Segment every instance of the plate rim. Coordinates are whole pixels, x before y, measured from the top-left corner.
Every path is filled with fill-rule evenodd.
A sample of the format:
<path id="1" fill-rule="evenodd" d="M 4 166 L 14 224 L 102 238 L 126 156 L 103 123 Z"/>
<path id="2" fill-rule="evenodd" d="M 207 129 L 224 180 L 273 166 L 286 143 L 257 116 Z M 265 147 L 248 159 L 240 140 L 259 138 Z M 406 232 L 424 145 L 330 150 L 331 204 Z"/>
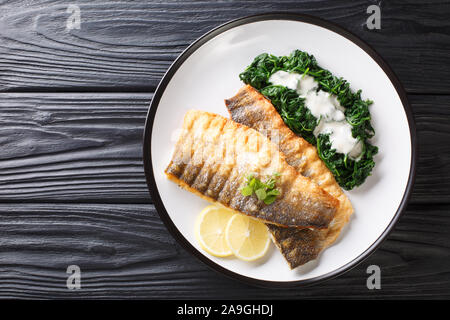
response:
<path id="1" fill-rule="evenodd" d="M 147 115 L 143 135 L 143 155 L 144 169 L 147 186 L 155 207 L 162 221 L 171 234 L 182 247 L 215 271 L 242 282 L 260 287 L 283 288 L 305 286 L 316 284 L 332 279 L 349 271 L 369 257 L 378 248 L 395 226 L 406 207 L 410 198 L 415 180 L 417 159 L 417 143 L 416 128 L 412 111 L 404 88 L 396 75 L 384 59 L 368 44 L 353 33 L 334 23 L 317 17 L 301 13 L 271 12 L 242 17 L 229 21 L 214 28 L 201 36 L 185 49 L 173 62 L 160 81 L 155 91 Z M 217 36 L 233 28 L 250 23 L 268 20 L 281 20 L 302 22 L 315 25 L 336 33 L 349 40 L 367 53 L 380 67 L 390 80 L 400 99 L 407 118 L 411 142 L 411 161 L 407 185 L 401 201 L 396 212 L 386 228 L 374 242 L 358 256 L 344 265 L 330 272 L 312 278 L 290 281 L 275 281 L 259 279 L 246 276 L 230 270 L 215 262 L 204 255 L 191 244 L 177 228 L 167 212 L 159 194 L 153 172 L 153 167 L 151 159 L 151 141 L 154 118 L 161 98 L 168 84 L 176 72 L 189 56 L 206 43 Z"/>

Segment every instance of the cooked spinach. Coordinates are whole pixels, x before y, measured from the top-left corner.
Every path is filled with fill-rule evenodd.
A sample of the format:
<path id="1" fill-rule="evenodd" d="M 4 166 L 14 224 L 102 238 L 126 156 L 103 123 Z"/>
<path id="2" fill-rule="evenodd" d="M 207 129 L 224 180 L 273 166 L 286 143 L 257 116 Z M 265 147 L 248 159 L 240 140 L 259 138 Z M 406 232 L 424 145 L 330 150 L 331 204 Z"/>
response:
<path id="1" fill-rule="evenodd" d="M 350 190 L 357 186 L 361 185 L 370 174 L 375 164 L 373 157 L 378 151 L 377 147 L 370 144 L 369 139 L 374 136 L 375 131 L 371 124 L 371 118 L 369 110 L 372 101 L 361 99 L 361 90 L 354 92 L 350 89 L 350 84 L 344 79 L 333 76 L 331 72 L 319 66 L 314 56 L 299 50 L 295 50 L 288 56 L 279 57 L 265 53 L 258 56 L 253 61 L 239 76 L 242 81 L 258 90 L 271 101 L 288 127 L 294 132 L 312 144 L 316 146 L 320 157 L 331 171 L 340 185 L 345 189 Z M 332 149 L 328 134 L 321 134 L 316 138 L 313 132 L 318 123 L 318 119 L 314 117 L 305 105 L 304 100 L 295 91 L 282 86 L 271 85 L 269 81 L 270 76 L 280 70 L 310 75 L 319 83 L 319 89 L 336 95 L 339 102 L 345 109 L 344 113 L 347 121 L 352 127 L 352 136 L 361 141 L 363 148 L 362 155 L 356 160 L 352 159 L 347 156 Z"/>

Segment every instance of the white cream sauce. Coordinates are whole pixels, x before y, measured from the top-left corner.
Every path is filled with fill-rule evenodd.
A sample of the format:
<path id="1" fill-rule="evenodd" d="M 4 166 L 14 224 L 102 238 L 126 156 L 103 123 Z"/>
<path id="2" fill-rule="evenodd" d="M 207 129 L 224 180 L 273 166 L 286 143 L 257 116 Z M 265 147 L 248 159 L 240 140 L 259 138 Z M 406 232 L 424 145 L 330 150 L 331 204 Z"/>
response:
<path id="1" fill-rule="evenodd" d="M 353 137 L 351 132 L 352 126 L 346 121 L 344 113 L 345 108 L 341 106 L 336 96 L 328 93 L 322 90 L 318 90 L 318 82 L 312 77 L 308 75 L 303 75 L 295 72 L 291 73 L 284 71 L 277 71 L 269 77 L 269 82 L 275 85 L 280 85 L 296 91 L 299 95 L 305 99 L 305 105 L 310 111 L 319 121 L 317 126 L 314 131 L 316 138 L 320 133 L 329 134 L 331 148 L 336 150 L 336 152 L 345 154 L 353 159 L 357 159 L 360 155 L 362 151 L 362 143 Z"/>
<path id="2" fill-rule="evenodd" d="M 305 96 L 308 92 L 317 90 L 318 84 L 313 77 L 306 75 L 302 75 L 298 73 L 291 73 L 284 71 L 280 70 L 271 75 L 268 81 L 275 85 L 280 85 L 296 91 L 300 96 Z"/>
<path id="3" fill-rule="evenodd" d="M 349 157 L 353 159 L 357 159 L 362 151 L 362 146 L 361 142 L 356 139 L 352 137 L 352 126 L 345 121 L 326 121 L 322 119 L 317 126 L 314 131 L 314 135 L 317 137 L 320 133 L 330 134 L 329 138 L 332 146 L 338 153 L 348 154 Z"/>

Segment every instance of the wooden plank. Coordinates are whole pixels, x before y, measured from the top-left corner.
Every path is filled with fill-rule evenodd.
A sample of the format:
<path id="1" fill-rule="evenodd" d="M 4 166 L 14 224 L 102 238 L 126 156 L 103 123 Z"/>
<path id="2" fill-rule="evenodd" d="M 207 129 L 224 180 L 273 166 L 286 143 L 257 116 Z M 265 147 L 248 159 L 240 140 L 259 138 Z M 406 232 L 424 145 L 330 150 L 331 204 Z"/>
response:
<path id="1" fill-rule="evenodd" d="M 417 129 L 418 147 L 418 158 L 417 171 L 415 185 L 411 201 L 415 203 L 449 203 L 450 199 L 450 145 L 448 142 L 450 139 L 450 111 L 449 96 L 410 96 L 409 99 L 413 109 Z"/>
<path id="2" fill-rule="evenodd" d="M 0 95 L 0 123 L 1 127 L 0 144 L 0 201 L 19 202 L 70 202 L 147 203 L 151 202 L 146 186 L 142 162 L 142 137 L 145 118 L 152 94 L 92 94 L 88 93 L 50 94 L 26 94 L 4 93 Z M 448 143 L 450 136 L 450 110 L 448 106 L 449 96 L 418 96 L 414 95 L 410 97 L 417 124 L 419 151 L 419 158 L 416 182 L 412 199 L 413 203 L 450 203 L 450 147 Z"/>
<path id="3" fill-rule="evenodd" d="M 0 200 L 19 201 L 38 201 L 125 202 L 144 203 L 150 200 L 145 181 L 142 162 L 142 135 L 146 115 L 152 95 L 145 94 L 3 94 L 0 103 L 0 116 L 1 130 L 0 145 L 2 149 L 0 156 Z"/>
<path id="4" fill-rule="evenodd" d="M 60 204 L 0 204 L 0 232 L 1 236 L 0 267 L 0 298 L 147 298 L 191 298 L 225 299 L 264 298 L 268 299 L 293 298 L 450 298 L 450 235 L 447 230 L 450 226 L 449 205 L 411 205 L 387 240 L 368 260 L 349 272 L 337 278 L 313 287 L 271 290 L 252 287 L 227 278 L 211 270 L 176 244 L 159 219 L 152 205 Z M 373 263 L 381 267 L 381 290 L 368 290 L 366 286 L 366 268 Z M 81 290 L 67 290 L 67 267 L 74 264 L 81 268 Z"/>
<path id="5" fill-rule="evenodd" d="M 80 4 L 81 14 L 81 29 L 67 30 L 66 25 L 71 14 L 66 12 L 69 4 L 65 1 L 27 1 L 2 2 L 0 13 L 0 91 L 153 91 L 170 64 L 189 44 L 209 30 L 229 20 L 252 14 L 277 11 L 297 12 L 315 15 L 339 24 L 364 39 L 378 51 L 394 69 L 409 92 L 430 93 L 450 93 L 450 54 L 450 41 L 448 36 L 450 8 L 447 1 L 397 1 L 381 2 L 381 30 L 368 30 L 365 24 L 368 17 L 366 10 L 374 2 L 365 0 L 351 1 L 326 1 L 306 0 L 301 2 L 283 1 L 260 1 L 256 2 L 240 1 L 169 1 L 165 2 L 96 0 Z"/>

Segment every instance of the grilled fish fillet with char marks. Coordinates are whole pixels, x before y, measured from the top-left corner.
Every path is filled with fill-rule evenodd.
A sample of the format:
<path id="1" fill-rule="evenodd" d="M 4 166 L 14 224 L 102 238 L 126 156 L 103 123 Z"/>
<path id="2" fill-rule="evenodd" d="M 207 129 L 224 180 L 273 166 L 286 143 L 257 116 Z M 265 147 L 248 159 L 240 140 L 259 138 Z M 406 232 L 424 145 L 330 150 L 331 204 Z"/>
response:
<path id="1" fill-rule="evenodd" d="M 268 225 L 274 241 L 292 269 L 316 258 L 322 250 L 330 246 L 337 238 L 341 230 L 348 221 L 353 211 L 353 207 L 327 167 L 319 157 L 316 148 L 290 130 L 280 116 L 271 102 L 250 85 L 246 85 L 233 97 L 225 102 L 233 120 L 250 127 L 264 134 L 277 144 L 280 150 L 285 156 L 286 161 L 300 173 L 308 177 L 326 191 L 338 199 L 340 203 L 335 217 L 327 229 L 319 230 L 284 228 L 272 225 Z"/>
<path id="2" fill-rule="evenodd" d="M 326 228 L 334 216 L 340 202 L 308 179 L 302 176 L 284 160 L 284 156 L 272 142 L 257 131 L 220 116 L 211 113 L 191 110 L 185 115 L 181 134 L 176 145 L 172 159 L 165 172 L 168 178 L 188 190 L 212 202 L 218 202 L 225 206 L 268 223 L 283 226 L 297 227 Z M 281 193 L 272 204 L 266 205 L 257 199 L 255 195 L 245 197 L 241 193 L 243 178 L 251 172 L 262 180 L 276 172 L 280 173 L 276 187 Z"/>

